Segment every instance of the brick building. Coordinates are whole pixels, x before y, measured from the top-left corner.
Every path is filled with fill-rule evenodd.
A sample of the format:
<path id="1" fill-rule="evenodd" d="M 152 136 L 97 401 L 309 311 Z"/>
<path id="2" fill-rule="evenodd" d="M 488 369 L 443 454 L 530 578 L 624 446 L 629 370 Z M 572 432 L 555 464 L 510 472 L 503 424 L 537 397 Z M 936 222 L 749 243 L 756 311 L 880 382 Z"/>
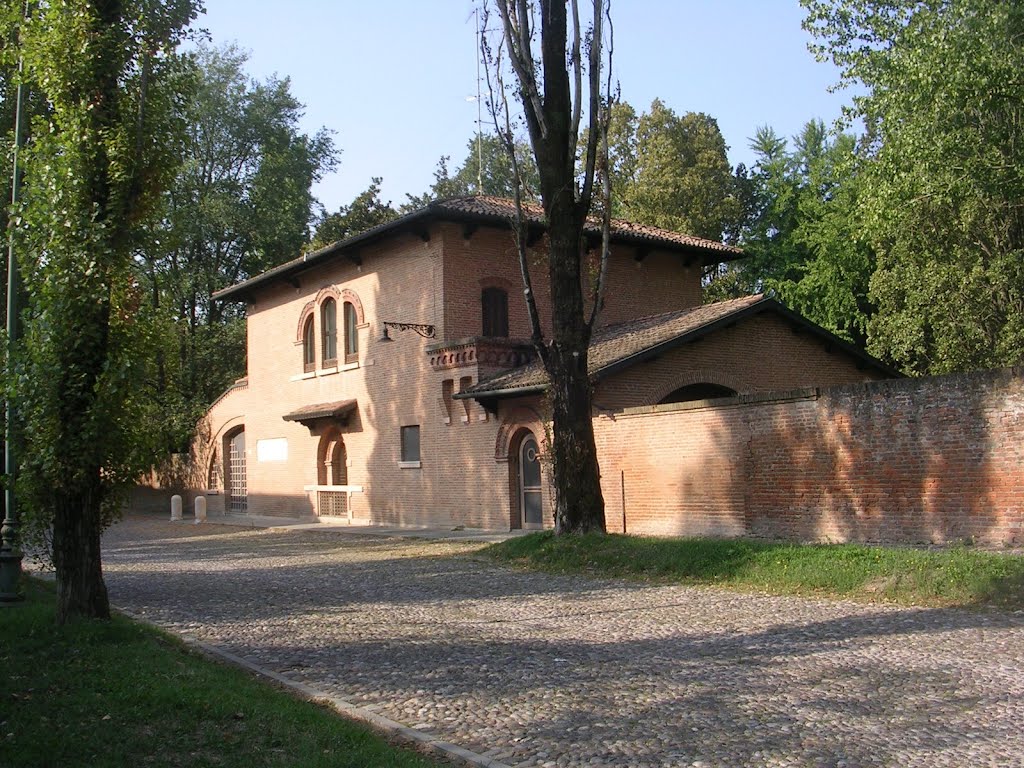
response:
<path id="1" fill-rule="evenodd" d="M 296 517 L 327 515 L 377 523 L 505 529 L 551 525 L 543 458 L 545 374 L 533 354 L 508 201 L 484 196 L 439 201 L 383 226 L 292 261 L 215 294 L 215 300 L 247 303 L 248 372 L 210 408 L 196 445 L 210 510 Z M 772 300 L 758 295 L 704 306 L 701 301 L 701 268 L 742 256 L 735 247 L 653 228 L 615 221 L 604 303 L 590 353 L 596 416 L 608 416 L 627 408 L 876 380 L 897 375 L 876 360 Z M 539 258 L 531 276 L 543 322 L 547 323 L 547 276 Z M 540 251 L 544 235 L 540 212 L 530 209 L 530 248 Z M 601 236 L 590 230 L 596 251 Z"/>

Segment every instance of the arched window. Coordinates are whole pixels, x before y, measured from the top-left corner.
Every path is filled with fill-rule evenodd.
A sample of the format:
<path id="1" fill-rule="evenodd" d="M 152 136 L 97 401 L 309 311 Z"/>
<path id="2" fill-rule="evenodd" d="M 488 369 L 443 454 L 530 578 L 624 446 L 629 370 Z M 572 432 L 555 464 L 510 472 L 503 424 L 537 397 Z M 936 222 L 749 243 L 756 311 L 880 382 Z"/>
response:
<path id="1" fill-rule="evenodd" d="M 333 298 L 328 298 L 323 303 L 321 307 L 322 361 L 324 367 L 332 366 L 337 364 L 337 320 L 336 303 Z"/>
<path id="2" fill-rule="evenodd" d="M 315 367 L 315 347 L 314 324 L 314 319 L 312 314 L 310 314 L 303 326 L 303 357 L 304 371 L 307 372 L 313 371 Z"/>
<path id="3" fill-rule="evenodd" d="M 355 306 L 350 302 L 346 301 L 343 305 L 344 331 L 345 337 L 345 362 L 348 363 L 356 362 L 358 358 L 357 312 Z"/>
<path id="4" fill-rule="evenodd" d="M 680 387 L 661 399 L 660 404 L 678 403 L 735 396 L 738 392 L 728 387 L 710 383 L 695 383 Z"/>
<path id="5" fill-rule="evenodd" d="M 508 316 L 508 294 L 504 289 L 493 287 L 483 288 L 481 295 L 482 313 L 482 335 L 486 337 L 509 337 Z"/>

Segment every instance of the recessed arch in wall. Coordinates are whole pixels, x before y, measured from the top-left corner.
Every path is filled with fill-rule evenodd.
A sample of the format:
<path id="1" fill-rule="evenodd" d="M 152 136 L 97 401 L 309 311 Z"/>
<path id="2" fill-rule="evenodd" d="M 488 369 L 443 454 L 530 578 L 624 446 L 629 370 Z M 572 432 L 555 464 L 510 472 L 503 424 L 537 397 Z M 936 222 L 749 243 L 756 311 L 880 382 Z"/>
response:
<path id="1" fill-rule="evenodd" d="M 737 383 L 732 378 L 717 371 L 709 369 L 703 369 L 686 372 L 677 377 L 673 383 L 659 392 L 655 402 L 662 404 L 691 401 L 696 400 L 735 396 L 741 390 Z"/>
<path id="2" fill-rule="evenodd" d="M 332 428 L 322 436 L 318 445 L 317 456 L 317 484 L 322 486 L 339 485 L 347 485 L 347 450 L 342 433 L 337 428 Z"/>

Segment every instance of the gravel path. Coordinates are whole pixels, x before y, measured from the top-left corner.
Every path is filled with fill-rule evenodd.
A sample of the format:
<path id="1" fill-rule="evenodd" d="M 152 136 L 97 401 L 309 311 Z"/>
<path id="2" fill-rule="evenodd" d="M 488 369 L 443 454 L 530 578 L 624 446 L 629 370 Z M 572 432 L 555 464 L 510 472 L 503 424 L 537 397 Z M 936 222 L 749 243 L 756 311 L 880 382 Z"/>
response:
<path id="1" fill-rule="evenodd" d="M 166 522 L 131 516 L 108 531 L 104 540 L 105 573 L 113 604 L 395 720 L 514 766 L 846 766 L 1024 766 L 1024 615 L 870 606 L 844 602 L 735 594 L 711 589 L 641 585 L 517 572 L 459 555 L 480 545 L 364 536 L 338 532 L 275 532 Z"/>

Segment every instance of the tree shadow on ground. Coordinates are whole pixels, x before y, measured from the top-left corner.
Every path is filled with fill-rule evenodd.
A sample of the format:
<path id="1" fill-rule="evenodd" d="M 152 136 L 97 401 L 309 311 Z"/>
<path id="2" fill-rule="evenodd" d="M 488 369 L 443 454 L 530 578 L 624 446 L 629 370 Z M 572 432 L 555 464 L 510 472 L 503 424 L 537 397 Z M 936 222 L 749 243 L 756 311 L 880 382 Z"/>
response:
<path id="1" fill-rule="evenodd" d="M 736 594 L 711 589 L 633 584 L 516 571 L 489 563 L 422 555 L 424 542 L 288 532 L 133 541 L 125 529 L 104 555 L 113 603 L 359 704 L 482 751 L 503 745 L 513 762 L 537 759 L 537 754 L 570 755 L 572 765 L 611 757 L 632 766 L 665 766 L 702 760 L 710 764 L 903 764 L 913 755 L 929 764 L 966 764 L 976 751 L 1019 747 L 1020 685 L 1024 675 L 1024 616 L 996 612 L 876 607 L 829 601 Z"/>

